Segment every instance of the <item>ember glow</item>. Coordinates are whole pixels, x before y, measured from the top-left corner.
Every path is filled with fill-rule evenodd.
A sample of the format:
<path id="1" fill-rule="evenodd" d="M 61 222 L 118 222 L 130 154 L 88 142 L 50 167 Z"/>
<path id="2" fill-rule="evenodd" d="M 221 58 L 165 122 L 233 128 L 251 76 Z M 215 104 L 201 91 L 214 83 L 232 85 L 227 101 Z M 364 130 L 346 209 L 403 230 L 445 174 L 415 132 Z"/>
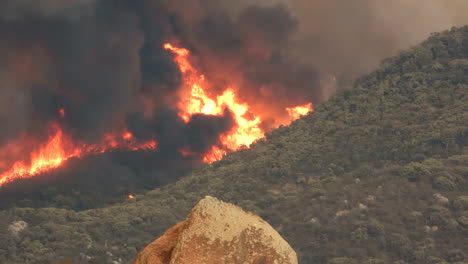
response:
<path id="1" fill-rule="evenodd" d="M 178 106 L 180 112 L 180 116 L 185 122 L 189 122 L 192 115 L 197 114 L 220 116 L 224 115 L 224 110 L 227 109 L 233 114 L 235 125 L 233 129 L 227 133 L 220 135 L 221 147 L 217 146 L 213 146 L 209 152 L 204 154 L 203 161 L 209 163 L 219 160 L 229 152 L 237 150 L 242 147 L 248 147 L 257 140 L 264 137 L 265 131 L 261 127 L 262 121 L 259 116 L 254 113 L 248 104 L 239 101 L 235 88 L 227 86 L 221 95 L 210 97 L 209 94 L 210 85 L 205 76 L 196 69 L 190 62 L 190 52 L 186 49 L 167 43 L 164 48 L 172 52 L 175 56 L 175 61 L 178 65 L 184 79 L 185 91 L 182 95 L 182 99 Z M 305 105 L 285 109 L 290 116 L 285 124 L 289 123 L 312 111 L 312 102 Z M 189 155 L 187 150 L 184 155 Z"/>
<path id="2" fill-rule="evenodd" d="M 29 178 L 34 176 L 51 170 L 60 167 L 63 163 L 72 158 L 78 158 L 90 155 L 94 155 L 117 150 L 127 150 L 134 151 L 142 149 L 155 149 L 157 145 L 155 141 L 141 142 L 134 139 L 130 132 L 125 132 L 121 135 L 114 135 L 110 134 L 105 136 L 102 142 L 98 144 L 88 144 L 76 142 L 70 137 L 66 135 L 57 123 L 52 122 L 50 125 L 49 137 L 47 141 L 31 153 L 28 160 L 21 160 L 14 162 L 10 169 L 0 174 L 0 186 L 4 184 L 20 178 Z M 62 117 L 61 111 L 59 111 L 60 117 Z"/>
<path id="3" fill-rule="evenodd" d="M 64 118 L 66 114 L 65 109 L 62 108 L 58 110 L 59 118 Z"/>

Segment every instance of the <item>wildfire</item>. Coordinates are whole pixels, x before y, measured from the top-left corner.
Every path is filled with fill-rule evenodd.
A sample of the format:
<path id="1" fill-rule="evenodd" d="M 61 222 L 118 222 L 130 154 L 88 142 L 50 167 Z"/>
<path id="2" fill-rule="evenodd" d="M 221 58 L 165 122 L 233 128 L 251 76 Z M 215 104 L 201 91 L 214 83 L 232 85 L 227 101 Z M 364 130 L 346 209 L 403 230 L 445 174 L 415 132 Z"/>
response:
<path id="1" fill-rule="evenodd" d="M 234 90 L 229 87 L 219 96 L 215 98 L 210 98 L 207 94 L 207 90 L 210 85 L 206 83 L 205 76 L 199 73 L 190 63 L 188 57 L 190 53 L 187 49 L 177 48 L 170 44 L 166 44 L 164 48 L 173 52 L 176 56 L 175 60 L 179 66 L 180 70 L 183 74 L 185 84 L 190 90 L 183 97 L 178 106 L 180 110 L 181 118 L 188 122 L 193 114 L 200 114 L 222 116 L 225 108 L 228 108 L 232 113 L 237 125 L 234 130 L 225 135 L 221 135 L 220 139 L 223 144 L 224 150 L 214 146 L 211 151 L 204 156 L 204 161 L 209 163 L 220 159 L 229 151 L 233 151 L 244 145 L 249 146 L 256 140 L 263 137 L 264 133 L 259 126 L 261 121 L 257 116 L 252 119 L 246 119 L 245 114 L 250 111 L 248 104 L 239 103 Z"/>
<path id="2" fill-rule="evenodd" d="M 65 117 L 66 114 L 65 109 L 62 108 L 58 110 L 59 118 L 61 118 L 61 119 Z"/>
<path id="3" fill-rule="evenodd" d="M 194 114 L 200 114 L 216 116 L 224 116 L 227 109 L 231 113 L 234 124 L 231 130 L 218 136 L 220 144 L 212 146 L 210 150 L 202 156 L 203 162 L 210 163 L 219 160 L 229 152 L 238 150 L 244 147 L 248 147 L 257 140 L 264 137 L 265 132 L 262 124 L 261 113 L 257 113 L 245 102 L 240 101 L 235 87 L 227 86 L 222 93 L 215 94 L 210 89 L 211 85 L 205 76 L 198 71 L 191 63 L 189 59 L 190 53 L 187 49 L 177 47 L 171 44 L 165 44 L 164 48 L 172 52 L 183 76 L 184 85 L 180 101 L 176 106 L 179 110 L 180 117 L 188 123 Z M 152 140 L 148 141 L 139 140 L 130 132 L 125 129 L 121 132 L 104 135 L 100 143 L 92 144 L 77 141 L 65 133 L 56 120 L 49 123 L 50 130 L 48 140 L 36 147 L 28 154 L 26 159 L 20 159 L 12 163 L 2 162 L 2 168 L 9 168 L 0 173 L 0 186 L 19 178 L 29 178 L 62 166 L 64 162 L 72 158 L 79 158 L 89 155 L 95 155 L 120 150 L 134 151 L 143 149 L 156 150 L 157 142 Z M 312 102 L 304 105 L 285 109 L 286 120 L 281 119 L 281 124 L 286 124 L 312 111 Z M 16 148 L 5 147 L 0 149 L 0 157 L 8 157 L 11 153 L 10 149 L 23 149 L 29 142 L 25 141 Z M 67 115 L 65 108 L 59 108 L 57 112 L 57 120 L 63 119 Z M 180 149 L 180 153 L 185 156 L 198 155 L 189 149 Z M 151 99 L 146 104 L 151 105 Z M 133 195 L 127 197 L 132 200 Z"/>
<path id="4" fill-rule="evenodd" d="M 286 108 L 286 110 L 290 116 L 294 119 L 297 119 L 313 111 L 312 104 L 313 103 L 308 103 L 308 104 L 300 106 L 290 108 Z"/>
<path id="5" fill-rule="evenodd" d="M 0 186 L 4 184 L 20 178 L 29 178 L 34 176 L 59 167 L 66 161 L 72 158 L 79 158 L 88 155 L 92 155 L 99 154 L 120 149 L 125 150 L 156 149 L 156 141 L 142 142 L 137 140 L 128 132 L 124 132 L 121 136 L 108 134 L 100 144 L 88 144 L 76 142 L 70 137 L 66 135 L 57 123 L 51 123 L 50 128 L 50 134 L 48 140 L 36 150 L 31 153 L 28 161 L 16 161 L 9 170 L 0 174 Z"/>
<path id="6" fill-rule="evenodd" d="M 128 140 L 132 139 L 133 138 L 133 134 L 127 131 L 126 130 L 122 136 L 123 139 Z"/>
<path id="7" fill-rule="evenodd" d="M 190 52 L 186 49 L 167 43 L 163 47 L 172 52 L 175 56 L 175 61 L 178 65 L 180 70 L 183 75 L 185 87 L 189 89 L 182 95 L 182 99 L 178 106 L 180 112 L 180 116 L 185 122 L 189 122 L 192 115 L 199 114 L 222 116 L 226 107 L 233 115 L 236 125 L 232 130 L 227 133 L 219 136 L 223 147 L 213 146 L 209 152 L 204 155 L 203 162 L 210 163 L 219 160 L 230 151 L 234 151 L 244 146 L 248 147 L 257 140 L 264 137 L 265 132 L 261 127 L 262 120 L 258 116 L 254 114 L 247 103 L 240 102 L 233 87 L 227 87 L 222 94 L 213 98 L 208 95 L 210 85 L 207 81 L 204 75 L 199 73 L 197 69 L 190 63 L 189 58 Z M 294 120 L 312 111 L 312 102 L 305 105 L 286 109 L 290 116 L 289 122 Z M 250 118 L 245 117 L 250 115 Z"/>

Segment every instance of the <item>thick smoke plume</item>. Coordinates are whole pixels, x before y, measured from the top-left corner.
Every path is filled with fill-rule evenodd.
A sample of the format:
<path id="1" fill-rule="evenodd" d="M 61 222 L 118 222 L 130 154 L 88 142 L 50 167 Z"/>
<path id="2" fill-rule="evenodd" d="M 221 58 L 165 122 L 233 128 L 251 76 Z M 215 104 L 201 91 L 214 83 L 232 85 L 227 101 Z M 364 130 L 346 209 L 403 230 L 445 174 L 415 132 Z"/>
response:
<path id="1" fill-rule="evenodd" d="M 395 55 L 400 51 L 418 43 L 427 38 L 431 33 L 448 29 L 452 27 L 468 24 L 468 1 L 462 0 L 445 1 L 433 0 L 400 0 L 384 1 L 362 0 L 345 1 L 337 0 L 247 0 L 231 1 L 225 0 L 232 12 L 237 13 L 246 5 L 254 3 L 262 6 L 266 6 L 276 3 L 286 4 L 292 14 L 299 22 L 298 31 L 294 38 L 296 44 L 294 50 L 295 60 L 310 64 L 321 73 L 321 79 L 326 81 L 329 75 L 335 75 L 342 81 L 348 83 L 357 77 L 375 68 L 382 59 Z"/>
<path id="2" fill-rule="evenodd" d="M 337 86 L 332 76 L 338 77 L 338 83 L 346 83 L 376 66 L 378 61 L 422 40 L 431 32 L 468 22 L 466 1 L 406 0 L 384 1 L 299 0 L 255 1 L 175 0 L 171 1 L 153 0 L 0 0 L 0 125 L 0 171 L 11 165 L 13 157 L 17 159 L 29 153 L 28 147 L 46 138 L 49 122 L 56 119 L 62 128 L 75 139 L 91 143 L 100 139 L 107 133 L 127 129 L 140 139 L 155 138 L 158 142 L 158 152 L 148 159 L 164 159 L 181 162 L 177 166 L 188 160 L 180 155 L 182 148 L 201 154 L 217 143 L 218 136 L 233 127 L 232 117 L 228 110 L 222 117 L 197 115 L 189 122 L 183 122 L 178 115 L 176 105 L 180 96 L 182 76 L 169 51 L 162 49 L 165 42 L 175 43 L 191 50 L 193 62 L 215 86 L 211 93 L 219 93 L 228 85 L 238 90 L 240 100 L 247 103 L 262 116 L 263 126 L 266 130 L 278 125 L 276 119 L 286 114 L 284 108 L 311 102 L 319 102 L 326 99 Z M 61 119 L 57 119 L 58 109 L 65 109 L 66 115 Z M 25 140 L 32 143 L 20 148 L 14 143 Z"/>

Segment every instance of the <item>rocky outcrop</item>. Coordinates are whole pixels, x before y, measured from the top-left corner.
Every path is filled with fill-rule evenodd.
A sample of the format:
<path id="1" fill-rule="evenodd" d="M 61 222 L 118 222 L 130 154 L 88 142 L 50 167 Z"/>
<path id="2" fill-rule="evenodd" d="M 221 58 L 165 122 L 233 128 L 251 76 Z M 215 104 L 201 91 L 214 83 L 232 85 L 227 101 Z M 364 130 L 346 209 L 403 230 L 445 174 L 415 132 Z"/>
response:
<path id="1" fill-rule="evenodd" d="M 28 224 L 24 221 L 21 220 L 19 221 L 14 222 L 10 225 L 9 225 L 8 229 L 14 236 L 18 236 L 19 232 L 20 233 L 28 227 Z"/>
<path id="2" fill-rule="evenodd" d="M 155 241 L 150 244 L 142 251 L 139 254 L 133 264 L 163 264 L 170 263 L 173 250 L 177 244 L 178 239 L 181 232 L 185 226 L 184 221 L 174 226 L 164 233 L 164 235 L 159 238 Z"/>
<path id="3" fill-rule="evenodd" d="M 296 253 L 280 235 L 266 222 L 259 217 L 244 211 L 240 208 L 231 204 L 225 203 L 213 197 L 204 197 L 192 210 L 187 219 L 168 230 L 165 234 L 142 250 L 137 257 L 133 264 L 217 264 L 221 263 L 230 264 L 298 264 Z"/>

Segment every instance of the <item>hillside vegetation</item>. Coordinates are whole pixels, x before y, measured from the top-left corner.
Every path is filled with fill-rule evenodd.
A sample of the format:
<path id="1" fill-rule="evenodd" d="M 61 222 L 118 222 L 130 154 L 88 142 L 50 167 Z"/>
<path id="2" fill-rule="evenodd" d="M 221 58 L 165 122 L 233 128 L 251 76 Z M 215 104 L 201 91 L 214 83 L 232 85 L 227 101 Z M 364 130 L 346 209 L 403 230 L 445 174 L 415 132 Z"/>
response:
<path id="1" fill-rule="evenodd" d="M 33 209 L 15 208 L 0 212 L 0 263 L 48 263 L 52 260 L 77 263 L 111 263 L 120 259 L 124 263 L 129 263 L 139 250 L 164 232 L 169 227 L 182 220 L 197 201 L 206 195 L 214 196 L 260 215 L 272 224 L 298 252 L 302 263 L 327 263 L 331 264 L 370 263 L 468 263 L 468 26 L 435 34 L 422 44 L 383 62 L 378 70 L 356 81 L 353 87 L 317 107 L 314 113 L 295 122 L 291 125 L 274 131 L 251 148 L 231 154 L 224 159 L 194 172 L 175 183 L 149 192 L 124 203 L 104 208 L 78 212 L 54 208 Z"/>

